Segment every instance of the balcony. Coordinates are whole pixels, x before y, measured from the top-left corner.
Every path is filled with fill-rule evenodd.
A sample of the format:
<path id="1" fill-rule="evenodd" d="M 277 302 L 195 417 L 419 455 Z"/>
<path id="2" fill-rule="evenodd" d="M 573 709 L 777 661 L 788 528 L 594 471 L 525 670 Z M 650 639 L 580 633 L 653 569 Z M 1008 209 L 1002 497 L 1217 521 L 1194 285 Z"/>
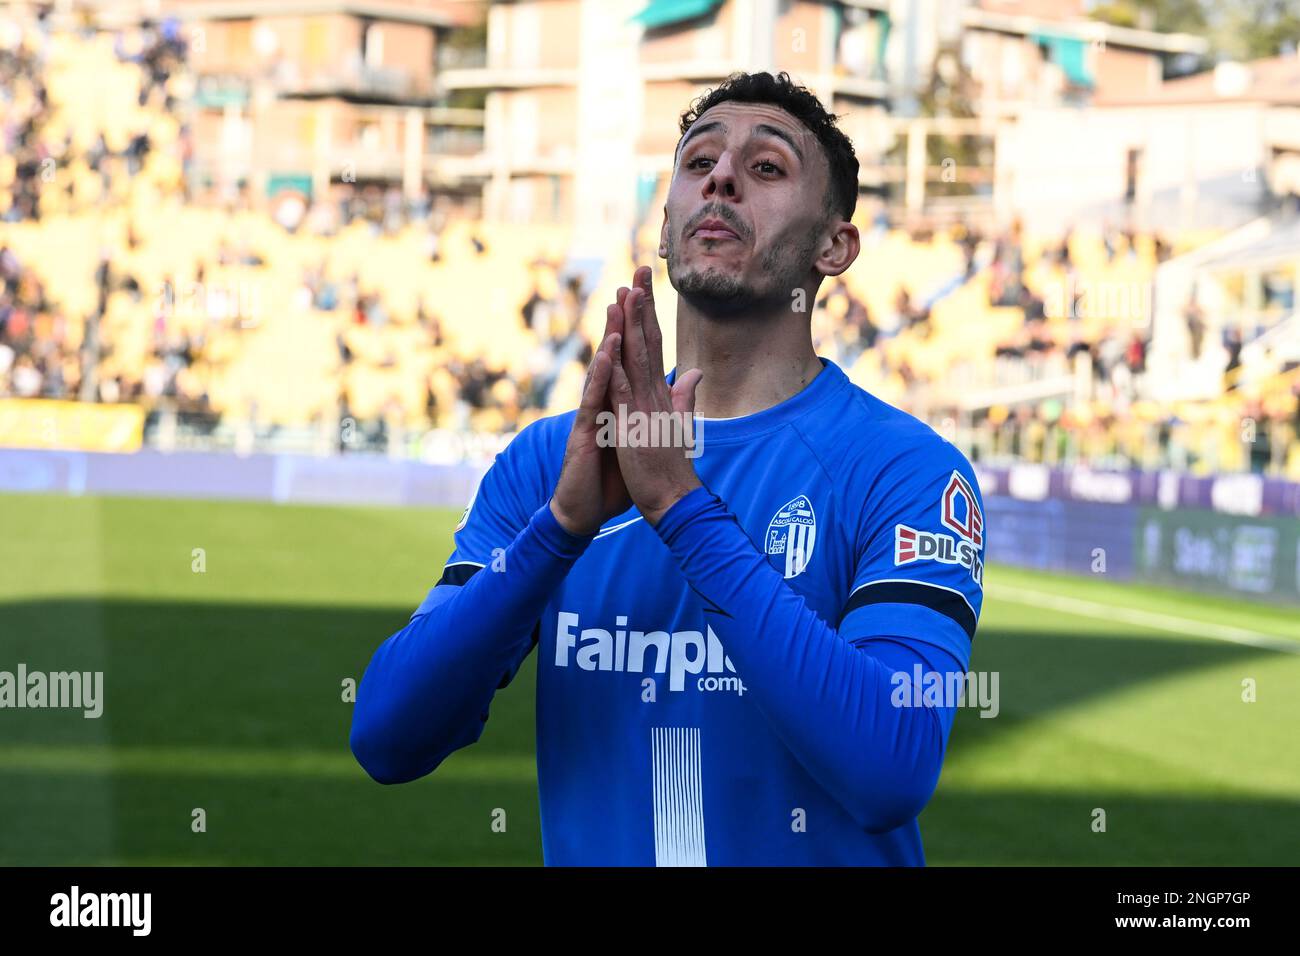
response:
<path id="1" fill-rule="evenodd" d="M 472 70 L 485 68 L 487 64 L 487 50 L 483 48 L 459 48 L 443 45 L 438 48 L 436 56 L 436 68 L 439 73 L 452 70 Z"/>
<path id="2" fill-rule="evenodd" d="M 247 77 L 221 74 L 208 74 L 197 77 L 193 101 L 194 105 L 201 109 L 222 109 L 232 106 L 242 110 L 247 107 L 251 98 L 251 87 Z"/>
<path id="3" fill-rule="evenodd" d="M 641 62 L 640 69 L 642 78 L 647 81 L 665 81 L 682 80 L 696 82 L 718 81 L 724 78 L 737 68 L 734 61 L 719 57 L 709 57 L 665 62 Z"/>
<path id="4" fill-rule="evenodd" d="M 400 104 L 426 102 L 432 98 L 432 79 L 407 69 L 387 68 L 372 68 L 354 63 L 346 63 L 332 70 L 316 72 L 304 77 L 295 70 L 278 77 L 275 84 L 276 92 L 283 96 L 304 97 L 341 96 L 360 101 Z"/>
<path id="5" fill-rule="evenodd" d="M 428 154 L 463 157 L 476 155 L 482 152 L 484 147 L 484 132 L 482 128 L 466 127 L 431 127 L 425 141 L 425 149 Z"/>
<path id="6" fill-rule="evenodd" d="M 516 89 L 548 86 L 577 86 L 579 71 L 575 68 L 547 67 L 529 67 L 500 65 L 476 68 L 450 69 L 439 74 L 438 81 L 443 91 L 478 89 Z"/>

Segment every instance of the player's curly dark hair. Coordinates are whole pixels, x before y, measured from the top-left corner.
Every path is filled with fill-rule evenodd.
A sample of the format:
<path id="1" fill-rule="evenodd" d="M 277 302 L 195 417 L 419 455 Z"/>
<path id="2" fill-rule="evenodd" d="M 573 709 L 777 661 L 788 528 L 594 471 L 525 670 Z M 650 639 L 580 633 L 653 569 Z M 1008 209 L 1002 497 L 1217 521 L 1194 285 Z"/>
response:
<path id="1" fill-rule="evenodd" d="M 779 107 L 800 120 L 815 136 L 827 157 L 829 165 L 829 187 L 825 204 L 826 215 L 837 213 L 846 221 L 852 218 L 857 203 L 859 164 L 850 139 L 836 126 L 836 116 L 826 111 L 814 93 L 792 81 L 787 72 L 783 71 L 774 76 L 767 72 L 748 73 L 735 71 L 720 85 L 698 97 L 680 117 L 680 131 L 683 137 L 704 112 L 722 102 L 730 101 L 763 103 Z"/>

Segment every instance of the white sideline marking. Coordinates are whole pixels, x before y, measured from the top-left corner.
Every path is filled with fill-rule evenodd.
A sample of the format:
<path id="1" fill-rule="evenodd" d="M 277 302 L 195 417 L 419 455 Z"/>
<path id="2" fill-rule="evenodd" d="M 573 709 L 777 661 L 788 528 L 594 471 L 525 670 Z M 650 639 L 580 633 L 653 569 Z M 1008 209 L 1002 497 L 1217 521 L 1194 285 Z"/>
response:
<path id="1" fill-rule="evenodd" d="M 989 596 L 1026 605 L 1048 608 L 1085 617 L 1124 622 L 1185 635 L 1194 634 L 1245 645 L 1292 654 L 1300 654 L 1300 641 L 1294 641 L 1238 627 L 1201 621 L 1190 618 L 1112 605 L 1012 586 L 990 585 L 985 588 Z"/>

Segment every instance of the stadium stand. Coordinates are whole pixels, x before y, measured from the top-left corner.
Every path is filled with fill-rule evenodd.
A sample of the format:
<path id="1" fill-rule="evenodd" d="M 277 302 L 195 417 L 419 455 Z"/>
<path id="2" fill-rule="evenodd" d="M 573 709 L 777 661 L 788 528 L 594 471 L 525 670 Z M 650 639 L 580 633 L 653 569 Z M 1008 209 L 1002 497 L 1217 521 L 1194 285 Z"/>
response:
<path id="1" fill-rule="evenodd" d="M 432 428 L 508 434 L 542 415 L 572 406 L 608 304 L 635 269 L 633 245 L 611 251 L 590 287 L 564 263 L 571 236 L 565 227 L 496 225 L 405 206 L 399 195 L 359 187 L 345 203 L 317 202 L 289 222 L 255 205 L 246 192 L 232 200 L 201 194 L 189 169 L 192 150 L 184 105 L 193 92 L 184 40 L 172 24 L 62 32 L 36 21 L 8 24 L 0 38 L 1 120 L 6 147 L 0 171 L 0 397 L 141 403 L 154 423 L 166 418 L 208 436 L 295 434 L 325 436 L 328 445 L 352 426 L 392 449 Z M 863 254 L 845 276 L 824 283 L 812 317 L 815 342 L 862 386 L 935 424 L 982 460 L 1076 461 L 1196 471 L 1251 470 L 1300 477 L 1300 379 L 1294 364 L 1247 383 L 1238 372 L 1244 342 L 1225 332 L 1226 369 L 1218 395 L 1165 404 L 1150 400 L 1151 291 L 1159 264 L 1214 237 L 1077 229 L 1063 237 L 981 232 L 973 226 L 898 228 L 870 202 L 859 205 Z M 651 216 L 636 235 L 636 259 L 654 262 L 661 318 L 676 311 Z M 1201 349 L 1205 323 L 1189 305 L 1188 347 Z M 1293 299 L 1255 332 L 1261 338 L 1295 311 Z"/>

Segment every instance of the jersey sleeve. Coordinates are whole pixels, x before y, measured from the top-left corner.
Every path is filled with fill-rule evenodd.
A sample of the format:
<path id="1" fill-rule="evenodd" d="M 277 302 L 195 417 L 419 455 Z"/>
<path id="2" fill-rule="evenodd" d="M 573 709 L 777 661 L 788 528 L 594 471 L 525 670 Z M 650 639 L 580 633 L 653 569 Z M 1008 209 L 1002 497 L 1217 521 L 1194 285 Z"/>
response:
<path id="1" fill-rule="evenodd" d="M 703 486 L 678 500 L 655 527 L 689 583 L 705 602 L 705 612 L 755 707 L 806 770 L 868 832 L 883 834 L 919 815 L 935 789 L 956 705 L 905 707 L 894 702 L 895 673 L 921 667 L 955 667 L 957 662 L 932 643 L 873 635 L 851 645 L 797 594 L 754 544 L 729 509 Z"/>
<path id="2" fill-rule="evenodd" d="M 450 753 L 476 741 L 483 731 L 495 692 L 510 683 L 536 640 L 538 622 L 548 600 L 592 538 L 569 535 L 558 523 L 547 504 L 545 458 L 538 459 L 529 445 L 538 435 L 521 433 L 493 464 L 456 532 L 456 547 L 438 583 L 404 628 L 387 638 L 374 653 L 358 688 L 349 743 L 361 766 L 380 783 L 401 783 L 431 773 Z M 535 494 L 543 497 L 519 530 L 512 526 L 521 509 L 529 507 Z"/>
<path id="3" fill-rule="evenodd" d="M 857 541 L 857 556 L 852 586 L 840 619 L 841 635 L 856 644 L 877 637 L 897 637 L 936 646 L 951 655 L 965 671 L 969 666 L 972 644 L 982 605 L 985 528 L 982 498 L 973 469 L 959 450 L 935 435 L 895 456 L 881 471 L 873 484 L 874 500 L 866 502 Z"/>
<path id="4" fill-rule="evenodd" d="M 551 463 L 548 456 L 549 421 L 544 420 L 526 426 L 497 457 L 481 479 L 454 530 L 454 547 L 443 568 L 441 575 L 413 616 L 425 613 L 450 595 L 452 589 L 466 583 L 474 574 L 500 560 L 508 546 L 527 525 L 536 511 L 549 500 L 553 482 L 547 479 Z"/>

